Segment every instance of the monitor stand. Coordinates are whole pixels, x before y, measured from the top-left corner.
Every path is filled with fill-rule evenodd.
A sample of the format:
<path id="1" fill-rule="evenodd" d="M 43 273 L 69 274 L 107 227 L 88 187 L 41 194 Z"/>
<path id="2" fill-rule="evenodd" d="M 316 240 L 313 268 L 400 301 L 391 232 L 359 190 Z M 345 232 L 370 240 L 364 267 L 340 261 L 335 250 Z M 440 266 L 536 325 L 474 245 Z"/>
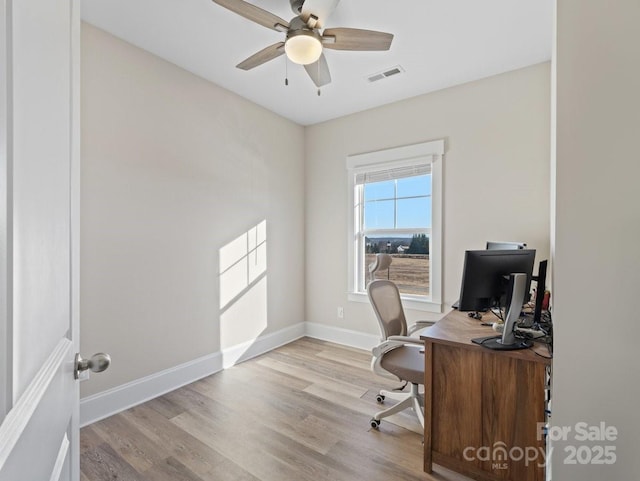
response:
<path id="1" fill-rule="evenodd" d="M 532 343 L 519 339 L 514 336 L 514 329 L 516 322 L 519 318 L 526 294 L 527 274 L 516 273 L 509 276 L 509 291 L 511 294 L 511 301 L 504 325 L 502 336 L 490 336 L 486 338 L 480 338 L 472 339 L 473 342 L 493 350 L 512 350 L 525 349 L 531 347 Z"/>

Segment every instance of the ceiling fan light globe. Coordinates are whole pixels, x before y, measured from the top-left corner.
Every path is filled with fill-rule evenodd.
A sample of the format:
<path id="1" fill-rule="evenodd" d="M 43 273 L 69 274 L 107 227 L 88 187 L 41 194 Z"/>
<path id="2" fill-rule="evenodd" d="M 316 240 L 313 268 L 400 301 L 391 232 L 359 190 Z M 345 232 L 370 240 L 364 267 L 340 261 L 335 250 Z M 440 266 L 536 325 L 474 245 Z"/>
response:
<path id="1" fill-rule="evenodd" d="M 322 44 L 317 35 L 309 31 L 300 31 L 299 33 L 289 36 L 286 41 L 284 46 L 287 57 L 293 62 L 297 64 L 306 65 L 316 62 L 322 53 Z"/>

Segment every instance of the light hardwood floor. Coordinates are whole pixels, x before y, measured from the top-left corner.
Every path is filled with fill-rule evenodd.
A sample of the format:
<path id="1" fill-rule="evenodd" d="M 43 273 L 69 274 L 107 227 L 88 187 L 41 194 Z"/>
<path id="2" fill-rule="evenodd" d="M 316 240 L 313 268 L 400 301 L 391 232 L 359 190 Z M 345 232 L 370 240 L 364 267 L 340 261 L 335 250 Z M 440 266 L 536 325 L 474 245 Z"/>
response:
<path id="1" fill-rule="evenodd" d="M 81 432 L 81 481 L 259 481 L 447 480 L 456 481 L 467 479 L 438 466 L 431 476 L 422 472 L 422 430 L 410 411 L 382 421 L 379 430 L 370 429 L 369 422 L 373 413 L 380 409 L 375 400 L 378 389 L 395 387 L 399 384 L 374 375 L 370 370 L 370 353 L 304 337 L 292 343 L 84 428 Z"/>

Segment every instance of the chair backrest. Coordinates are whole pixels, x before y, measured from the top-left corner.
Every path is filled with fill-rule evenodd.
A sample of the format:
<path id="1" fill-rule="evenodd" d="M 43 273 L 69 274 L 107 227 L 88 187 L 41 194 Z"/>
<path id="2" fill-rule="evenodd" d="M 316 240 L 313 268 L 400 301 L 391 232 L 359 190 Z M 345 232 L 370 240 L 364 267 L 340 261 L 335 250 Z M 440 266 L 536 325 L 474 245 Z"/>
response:
<path id="1" fill-rule="evenodd" d="M 403 336 L 407 335 L 407 325 L 405 316 L 402 305 L 398 288 L 392 281 L 386 280 L 375 280 L 368 284 L 367 292 L 369 299 L 379 322 L 384 340 L 391 336 L 398 335 Z"/>

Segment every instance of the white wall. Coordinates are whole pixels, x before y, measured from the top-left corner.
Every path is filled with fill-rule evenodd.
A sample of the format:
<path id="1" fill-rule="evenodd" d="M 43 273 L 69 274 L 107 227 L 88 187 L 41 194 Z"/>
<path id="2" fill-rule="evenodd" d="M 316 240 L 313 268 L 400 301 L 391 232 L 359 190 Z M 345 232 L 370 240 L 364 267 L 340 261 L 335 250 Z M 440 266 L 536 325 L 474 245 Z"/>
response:
<path id="1" fill-rule="evenodd" d="M 616 441 L 585 443 L 574 440 L 575 429 L 565 443 L 556 443 L 552 462 L 553 480 L 636 480 L 640 471 L 640 417 L 638 410 L 640 395 L 640 361 L 638 357 L 640 333 L 637 299 L 640 286 L 640 201 L 638 147 L 640 128 L 640 3 L 636 0 L 621 0 L 613 3 L 564 0 L 558 3 L 557 40 L 557 151 L 556 228 L 554 264 L 554 312 L 555 336 L 553 425 L 574 428 L 577 421 L 597 425 L 601 422 L 617 427 L 620 435 Z M 615 445 L 618 462 L 612 465 L 565 465 L 566 445 Z"/>
<path id="2" fill-rule="evenodd" d="M 112 368 L 83 385 L 83 396 L 96 393 L 301 322 L 304 314 L 303 128 L 89 25 L 83 24 L 82 47 L 82 95 L 81 344 L 84 355 L 103 350 L 113 356 Z M 257 274 L 251 285 L 243 289 L 247 271 L 246 258 L 221 277 L 220 250 L 226 245 L 231 256 L 238 245 L 231 242 L 266 220 L 266 273 L 262 273 L 264 252 L 249 261 Z"/>
<path id="3" fill-rule="evenodd" d="M 545 63 L 414 98 L 306 128 L 306 315 L 308 321 L 377 334 L 377 323 L 368 303 L 347 302 L 347 180 L 345 161 L 347 155 L 444 138 L 446 142 L 444 165 L 444 209 L 443 213 L 444 279 L 443 299 L 449 307 L 458 297 L 465 249 L 483 249 L 487 240 L 511 240 L 524 241 L 537 250 L 539 259 L 549 258 L 549 213 L 550 63 Z M 440 315 L 409 311 L 409 318 L 440 318 Z M 345 320 L 337 321 L 336 306 L 344 306 Z"/>

